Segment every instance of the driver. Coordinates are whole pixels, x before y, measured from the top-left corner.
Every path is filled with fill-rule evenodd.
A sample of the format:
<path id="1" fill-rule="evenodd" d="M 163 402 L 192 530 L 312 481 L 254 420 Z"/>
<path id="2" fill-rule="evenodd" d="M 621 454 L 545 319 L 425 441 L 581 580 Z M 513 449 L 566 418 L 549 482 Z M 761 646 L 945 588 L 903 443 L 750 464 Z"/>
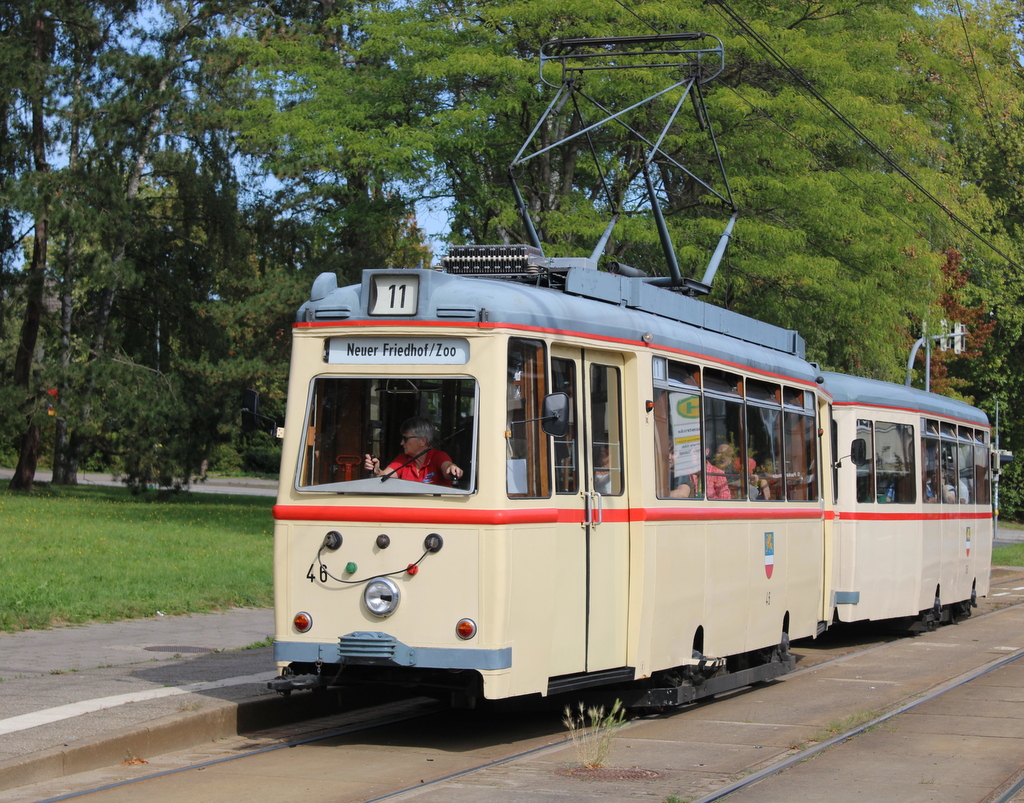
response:
<path id="1" fill-rule="evenodd" d="M 365 455 L 364 468 L 379 477 L 389 478 L 393 476 L 400 479 L 446 486 L 451 486 L 453 480 L 457 480 L 463 476 L 463 470 L 454 463 L 448 454 L 432 447 L 434 428 L 430 422 L 421 417 L 412 417 L 403 422 L 401 429 L 402 433 L 402 452 L 382 470 L 379 459 L 369 454 Z"/>

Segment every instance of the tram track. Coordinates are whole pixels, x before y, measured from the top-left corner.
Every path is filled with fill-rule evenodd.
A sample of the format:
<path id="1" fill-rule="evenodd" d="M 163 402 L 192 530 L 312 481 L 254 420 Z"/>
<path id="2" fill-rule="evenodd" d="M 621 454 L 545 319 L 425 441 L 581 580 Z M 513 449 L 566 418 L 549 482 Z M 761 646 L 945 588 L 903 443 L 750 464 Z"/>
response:
<path id="1" fill-rule="evenodd" d="M 132 800 L 131 788 L 146 782 L 148 800 L 162 799 L 153 793 L 154 785 L 163 785 L 175 778 L 203 776 L 227 764 L 244 765 L 248 759 L 265 766 L 271 754 L 281 754 L 287 747 L 305 751 L 322 744 L 337 752 L 332 759 L 348 749 L 372 749 L 376 745 L 409 745 L 392 760 L 409 762 L 409 748 L 416 759 L 431 740 L 416 733 L 428 730 L 437 719 L 448 722 L 440 727 L 457 730 L 455 714 L 433 701 L 404 701 L 412 709 L 397 712 L 393 703 L 385 713 L 370 708 L 348 715 L 359 719 L 337 728 L 327 721 L 299 726 L 294 734 L 264 734 L 248 737 L 263 742 L 253 749 L 240 742 L 227 748 L 231 754 L 190 760 L 195 754 L 177 759 L 178 765 L 152 773 L 141 767 L 120 771 L 122 775 L 133 770 L 140 774 L 106 782 L 93 782 L 75 791 L 32 797 L 8 797 L 0 794 L 0 800 L 31 800 L 46 803 L 84 798 L 100 801 Z M 497 737 L 494 731 L 482 731 L 485 741 L 500 742 L 499 749 L 463 762 L 459 750 L 443 750 L 435 753 L 418 777 L 407 783 L 386 784 L 376 794 L 322 797 L 310 796 L 309 800 L 382 801 L 410 795 L 427 800 L 444 800 L 445 790 L 454 784 L 485 785 L 494 773 L 518 773 L 524 765 L 555 762 L 564 755 L 569 740 L 556 719 L 536 716 L 526 739 Z M 641 747 L 645 723 L 684 721 L 686 717 L 715 716 L 722 706 L 769 689 L 773 686 L 820 682 L 814 676 L 833 671 L 845 662 L 885 661 L 881 653 L 895 641 L 887 641 L 849 650 L 846 643 L 822 645 L 824 654 L 813 655 L 813 644 L 804 652 L 801 668 L 774 683 L 697 704 L 666 716 L 635 720 L 618 738 Z M 705 800 L 718 800 L 728 794 L 742 795 L 747 788 L 777 776 L 785 777 L 788 769 L 843 743 L 856 742 L 856 736 L 1018 660 L 1020 653 L 990 661 L 969 673 L 960 673 L 949 682 L 860 725 L 770 766 L 760 766 L 738 786 L 723 785 Z M 1016 617 L 1024 602 L 991 609 L 967 621 L 967 626 L 983 623 L 997 613 Z M 1011 799 L 1024 782 L 1009 773 L 1003 780 L 1006 796 L 989 798 L 1002 803 Z M 926 644 L 927 639 L 896 639 L 895 644 Z M 234 776 L 258 775 L 262 769 L 233 771 Z M 378 735 L 352 739 L 355 735 L 374 732 Z M 959 632 L 960 628 L 942 629 L 936 633 Z M 174 792 L 165 800 L 180 799 Z M 841 654 L 826 654 L 838 648 Z M 251 795 L 252 800 L 269 799 Z"/>
<path id="2" fill-rule="evenodd" d="M 299 747 L 304 745 L 405 722 L 438 713 L 446 708 L 440 702 L 428 701 L 411 711 L 377 716 L 343 727 L 327 729 L 316 734 L 241 751 L 229 756 L 199 761 L 179 767 L 124 780 L 104 784 L 39 800 L 37 803 L 53 803 L 85 797 L 129 786 L 167 778 L 183 773 L 202 770 L 229 762 L 245 760 L 269 753 Z"/>
<path id="3" fill-rule="evenodd" d="M 1024 658 L 1024 652 L 1019 652 L 979 668 L 924 696 L 899 706 L 873 719 L 817 744 L 744 778 L 696 800 L 692 803 L 710 803 L 721 800 L 738 791 L 749 788 L 770 777 L 775 776 L 832 748 L 843 744 L 863 733 L 897 717 L 971 683 L 976 680 Z M 1024 777 L 1006 792 L 996 797 L 987 799 L 985 803 L 1008 803 L 1018 791 L 1024 788 Z"/>

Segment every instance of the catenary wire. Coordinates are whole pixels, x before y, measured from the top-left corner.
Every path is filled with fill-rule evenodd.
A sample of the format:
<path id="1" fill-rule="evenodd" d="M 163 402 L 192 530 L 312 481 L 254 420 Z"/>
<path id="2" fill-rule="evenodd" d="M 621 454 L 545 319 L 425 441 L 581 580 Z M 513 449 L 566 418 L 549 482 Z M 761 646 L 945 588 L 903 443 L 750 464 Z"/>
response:
<path id="1" fill-rule="evenodd" d="M 793 80 L 797 85 L 817 100 L 873 152 L 952 220 L 1001 257 L 1018 272 L 1024 273 L 1024 268 L 976 230 L 966 221 L 949 208 L 910 174 L 901 165 L 826 98 L 806 79 L 779 54 L 738 14 L 723 0 L 713 0 L 712 5 L 717 7 L 753 41 L 774 59 Z"/>

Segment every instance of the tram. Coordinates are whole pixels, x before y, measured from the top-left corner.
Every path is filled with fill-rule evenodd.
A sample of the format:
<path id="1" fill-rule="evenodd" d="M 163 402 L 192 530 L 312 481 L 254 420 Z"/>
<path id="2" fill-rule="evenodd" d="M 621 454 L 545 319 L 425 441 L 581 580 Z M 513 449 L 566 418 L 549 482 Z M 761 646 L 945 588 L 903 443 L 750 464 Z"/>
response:
<path id="1" fill-rule="evenodd" d="M 826 373 L 825 382 L 833 399 L 833 430 L 836 444 L 849 444 L 861 453 L 854 470 L 839 481 L 840 468 L 833 468 L 836 486 L 834 589 L 835 617 L 840 621 L 903 620 L 913 629 L 925 629 L 968 616 L 978 597 L 988 594 L 993 530 L 992 475 L 998 468 L 987 418 L 981 411 L 965 403 L 918 390 L 862 378 Z"/>
<path id="2" fill-rule="evenodd" d="M 581 266 L 539 268 L 528 247 L 456 247 L 442 270 L 367 270 L 358 285 L 339 288 L 333 274 L 320 275 L 295 324 L 280 490 L 275 509 L 275 658 L 283 675 L 271 685 L 281 691 L 332 684 L 391 683 L 450 693 L 457 702 L 554 693 L 601 685 L 634 689 L 633 704 L 672 704 L 790 670 L 789 639 L 817 636 L 833 621 L 965 614 L 974 596 L 986 594 L 992 530 L 987 419 L 968 405 L 895 385 L 824 372 L 805 360 L 801 336 L 643 282 Z M 367 454 L 387 463 L 402 448 L 405 422 L 414 417 L 434 423 L 433 441 L 464 473 L 452 486 L 375 475 L 366 469 Z M 967 500 L 925 497 L 932 472 L 969 484 Z"/>
<path id="3" fill-rule="evenodd" d="M 822 371 L 808 359 L 801 335 L 703 302 L 737 216 L 727 188 L 716 196 L 734 212 L 702 281 L 681 278 L 648 164 L 676 164 L 654 144 L 642 173 L 671 275 L 657 279 L 614 261 L 597 267 L 615 218 L 590 257 L 546 257 L 514 179 L 512 185 L 530 244 L 454 246 L 436 270 L 365 269 L 358 284 L 341 288 L 331 272 L 318 276 L 294 323 L 280 487 L 275 508 L 275 659 L 282 674 L 269 685 L 277 691 L 390 683 L 448 697 L 454 704 L 599 689 L 634 707 L 673 705 L 777 676 L 793 668 L 790 640 L 820 635 L 832 622 L 906 617 L 924 627 L 968 613 L 972 599 L 986 593 L 992 534 L 988 421 L 982 412 L 935 395 Z M 546 114 L 558 113 L 596 59 L 613 56 L 615 70 L 632 54 L 648 65 L 693 53 L 693 63 L 666 64 L 677 84 L 651 95 L 691 96 L 707 129 L 699 85 L 722 70 L 721 42 L 706 33 L 561 41 L 541 49 L 543 59 L 561 62 L 564 82 Z M 928 472 L 968 481 L 967 501 L 930 501 Z M 619 116 L 602 107 L 606 124 Z"/>

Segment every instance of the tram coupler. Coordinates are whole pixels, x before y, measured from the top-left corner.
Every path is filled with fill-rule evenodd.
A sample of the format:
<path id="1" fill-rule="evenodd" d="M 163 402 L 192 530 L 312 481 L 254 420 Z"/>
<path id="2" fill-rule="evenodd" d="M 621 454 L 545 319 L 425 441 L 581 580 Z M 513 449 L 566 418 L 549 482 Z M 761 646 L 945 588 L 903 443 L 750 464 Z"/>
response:
<path id="1" fill-rule="evenodd" d="M 315 674 L 279 676 L 267 682 L 267 688 L 283 695 L 287 695 L 296 690 L 313 690 L 328 686 L 328 679 L 321 675 Z"/>
<path id="2" fill-rule="evenodd" d="M 773 679 L 795 670 L 796 658 L 787 653 L 784 658 L 754 667 L 730 672 L 705 679 L 698 686 L 688 682 L 678 686 L 632 690 L 623 689 L 617 690 L 616 695 L 627 708 L 656 708 L 681 706 L 696 700 Z"/>

